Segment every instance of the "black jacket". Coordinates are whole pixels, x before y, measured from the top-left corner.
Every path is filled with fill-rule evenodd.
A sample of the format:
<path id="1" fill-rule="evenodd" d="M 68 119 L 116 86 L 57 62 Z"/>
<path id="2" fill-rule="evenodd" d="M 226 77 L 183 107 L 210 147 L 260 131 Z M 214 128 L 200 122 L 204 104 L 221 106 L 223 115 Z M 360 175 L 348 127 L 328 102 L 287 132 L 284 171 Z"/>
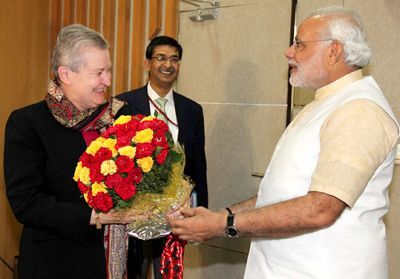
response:
<path id="1" fill-rule="evenodd" d="M 76 183 L 73 179 L 74 171 L 79 158 L 86 148 L 84 138 L 80 132 L 63 126 L 54 119 L 45 102 L 40 102 L 12 112 L 6 126 L 4 156 L 4 170 L 7 196 L 12 209 L 18 221 L 24 225 L 20 245 L 20 258 L 18 268 L 20 278 L 83 278 L 106 278 L 105 259 L 102 230 L 97 230 L 95 226 L 89 225 L 91 210 L 82 197 Z M 124 107 L 120 113 L 129 114 L 128 108 Z"/>

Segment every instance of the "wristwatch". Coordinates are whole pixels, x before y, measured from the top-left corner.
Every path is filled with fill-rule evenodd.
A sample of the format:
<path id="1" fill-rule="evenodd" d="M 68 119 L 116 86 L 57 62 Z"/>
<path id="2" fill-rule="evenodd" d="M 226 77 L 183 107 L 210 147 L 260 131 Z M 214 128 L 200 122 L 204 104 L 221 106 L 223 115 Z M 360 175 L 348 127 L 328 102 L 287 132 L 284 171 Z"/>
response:
<path id="1" fill-rule="evenodd" d="M 228 212 L 229 213 L 227 217 L 227 224 L 225 230 L 225 235 L 228 237 L 239 237 L 238 231 L 234 223 L 234 216 L 235 216 L 232 212 L 230 208 L 226 207 L 228 208 L 225 208 Z"/>

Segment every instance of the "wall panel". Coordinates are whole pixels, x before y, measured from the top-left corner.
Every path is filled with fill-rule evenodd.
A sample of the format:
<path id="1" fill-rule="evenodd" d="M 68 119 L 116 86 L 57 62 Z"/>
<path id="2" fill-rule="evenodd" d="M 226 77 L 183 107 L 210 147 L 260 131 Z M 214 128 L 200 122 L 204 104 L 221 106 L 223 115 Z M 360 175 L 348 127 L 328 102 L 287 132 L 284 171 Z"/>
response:
<path id="1" fill-rule="evenodd" d="M 0 123 L 0 145 L 1 153 L 3 155 L 5 123 L 11 111 L 17 108 L 37 101 L 43 98 L 46 90 L 48 67 L 49 19 L 49 0 L 31 0 L 27 1 L 0 1 L 0 41 L 4 43 L 0 44 L 1 61 L 0 74 L 2 78 L 0 82 Z M 13 259 L 18 253 L 19 238 L 21 227 L 14 218 L 5 195 L 5 188 L 3 176 L 3 160 L 1 156 L 0 164 L 0 255 L 9 265 L 13 266 Z M 11 279 L 14 274 L 0 261 L 0 279 Z"/>
<path id="2" fill-rule="evenodd" d="M 143 79 L 144 75 L 144 68 L 143 63 L 145 55 L 145 52 L 143 44 L 145 36 L 146 5 L 145 5 L 144 1 L 134 1 L 133 12 L 133 26 L 131 48 L 131 73 L 130 82 L 132 88 L 137 88 L 143 85 L 144 83 Z"/>

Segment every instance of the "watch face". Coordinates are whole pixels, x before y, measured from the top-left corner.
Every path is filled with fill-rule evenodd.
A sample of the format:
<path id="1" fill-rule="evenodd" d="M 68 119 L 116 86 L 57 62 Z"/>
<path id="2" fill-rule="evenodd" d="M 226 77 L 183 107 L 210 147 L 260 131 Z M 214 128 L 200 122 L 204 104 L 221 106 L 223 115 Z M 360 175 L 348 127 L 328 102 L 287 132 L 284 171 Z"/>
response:
<path id="1" fill-rule="evenodd" d="M 235 227 L 227 227 L 226 230 L 227 235 L 231 237 L 234 237 L 238 235 L 237 231 Z"/>

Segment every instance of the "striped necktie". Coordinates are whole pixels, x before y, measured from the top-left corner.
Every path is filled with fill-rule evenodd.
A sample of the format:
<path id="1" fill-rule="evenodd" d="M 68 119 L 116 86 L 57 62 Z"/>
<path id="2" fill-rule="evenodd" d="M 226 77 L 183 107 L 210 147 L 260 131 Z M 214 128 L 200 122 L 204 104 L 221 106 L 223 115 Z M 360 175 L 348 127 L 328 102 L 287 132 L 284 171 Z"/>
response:
<path id="1" fill-rule="evenodd" d="M 156 108 L 155 113 L 155 117 L 159 119 L 164 121 L 164 122 L 168 123 L 168 122 L 165 116 L 164 117 L 165 111 L 165 105 L 167 101 L 167 99 L 163 98 L 157 98 L 155 101 L 159 107 L 159 108 L 163 113 L 158 112 Z"/>

